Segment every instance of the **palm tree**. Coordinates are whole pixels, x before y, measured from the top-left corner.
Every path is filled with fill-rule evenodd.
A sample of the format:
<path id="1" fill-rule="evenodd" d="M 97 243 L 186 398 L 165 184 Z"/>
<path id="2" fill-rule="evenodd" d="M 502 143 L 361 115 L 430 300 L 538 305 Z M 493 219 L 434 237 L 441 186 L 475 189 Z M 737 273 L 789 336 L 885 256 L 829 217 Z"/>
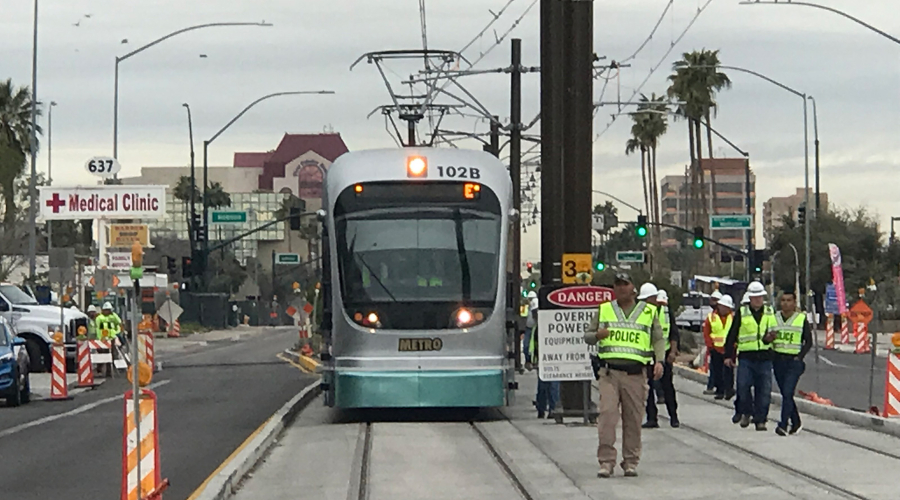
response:
<path id="1" fill-rule="evenodd" d="M 715 100 L 716 94 L 723 89 L 727 89 L 731 88 L 731 82 L 728 76 L 717 69 L 721 64 L 718 57 L 719 50 L 709 51 L 704 49 L 700 53 L 700 58 L 703 63 L 702 73 L 704 77 L 702 81 L 705 87 L 709 98 L 706 103 L 704 116 L 706 124 L 707 134 L 707 142 L 709 158 L 713 159 L 713 145 L 711 125 L 711 115 L 717 114 L 718 107 Z M 713 211 L 717 212 L 717 193 L 715 175 L 715 171 L 711 169 L 710 171 L 713 202 Z"/>
<path id="2" fill-rule="evenodd" d="M 660 138 L 668 131 L 668 109 L 663 96 L 657 97 L 654 92 L 649 100 L 643 93 L 640 99 L 641 103 L 638 108 L 638 114 L 644 117 L 643 124 L 644 141 L 648 149 L 648 159 L 650 183 L 651 201 L 653 216 L 656 222 L 662 222 L 656 163 L 657 151 Z M 661 231 L 660 227 L 656 225 L 655 230 L 658 242 Z"/>
<path id="3" fill-rule="evenodd" d="M 0 188 L 5 202 L 4 225 L 8 226 L 15 222 L 17 213 L 15 194 L 16 180 L 25 169 L 27 154 L 31 151 L 32 137 L 32 132 L 41 133 L 41 127 L 31 122 L 32 95 L 28 87 L 14 87 L 10 78 L 5 81 L 0 81 Z M 39 107 L 37 114 L 42 114 Z"/>
<path id="4" fill-rule="evenodd" d="M 214 208 L 226 207 L 231 206 L 231 201 L 230 194 L 224 191 L 222 185 L 218 182 L 212 182 L 208 188 L 207 197 L 207 203 L 209 207 Z"/>
<path id="5" fill-rule="evenodd" d="M 640 150 L 641 154 L 641 171 L 646 213 L 652 218 L 652 213 L 650 209 L 646 168 L 646 148 L 643 139 L 643 132 L 639 123 L 636 115 L 631 115 L 636 122 L 632 127 L 632 138 L 628 139 L 625 151 L 626 155 L 630 155 L 636 151 Z"/>

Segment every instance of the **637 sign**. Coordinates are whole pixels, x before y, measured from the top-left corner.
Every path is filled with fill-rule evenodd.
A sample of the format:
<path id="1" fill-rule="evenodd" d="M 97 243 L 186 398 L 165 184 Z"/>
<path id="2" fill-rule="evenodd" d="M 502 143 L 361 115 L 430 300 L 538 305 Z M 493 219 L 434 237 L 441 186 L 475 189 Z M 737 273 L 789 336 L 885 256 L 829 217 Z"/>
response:
<path id="1" fill-rule="evenodd" d="M 107 157 L 91 157 L 85 164 L 85 168 L 90 173 L 102 177 L 109 177 L 116 174 L 121 170 L 121 166 L 115 158 Z"/>

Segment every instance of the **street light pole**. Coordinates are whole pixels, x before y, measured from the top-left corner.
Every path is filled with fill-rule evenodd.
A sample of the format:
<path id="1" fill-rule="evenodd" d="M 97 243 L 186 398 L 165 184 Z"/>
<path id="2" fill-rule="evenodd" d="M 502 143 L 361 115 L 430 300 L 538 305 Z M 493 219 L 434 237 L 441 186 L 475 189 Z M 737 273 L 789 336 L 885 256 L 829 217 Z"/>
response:
<path id="1" fill-rule="evenodd" d="M 227 123 L 209 139 L 203 141 L 203 186 L 202 199 L 203 219 L 202 224 L 205 229 L 205 234 L 202 242 L 198 242 L 202 245 L 201 260 L 201 268 L 202 272 L 201 281 L 205 287 L 206 260 L 208 257 L 208 186 L 208 147 L 214 141 L 249 110 L 261 102 L 275 97 L 293 95 L 307 95 L 311 94 L 328 95 L 334 94 L 334 91 L 322 90 L 317 91 L 296 91 L 272 93 L 262 97 L 252 102 L 248 105 Z M 324 172 L 323 174 L 323 185 L 324 183 Z"/>
<path id="2" fill-rule="evenodd" d="M 853 16 L 849 14 L 834 8 L 809 2 L 798 2 L 794 1 L 782 2 L 767 0 L 756 0 L 752 1 L 742 1 L 738 5 L 788 5 L 810 7 L 831 12 L 837 14 L 854 22 L 900 45 L 900 39 L 889 34 Z"/>
<path id="3" fill-rule="evenodd" d="M 196 195 L 195 157 L 193 136 L 192 129 L 192 119 L 190 106 L 187 102 L 181 105 L 187 109 L 189 132 L 190 154 L 190 193 L 189 210 L 190 218 L 188 226 L 191 249 L 192 262 L 195 257 L 196 245 L 195 239 L 196 233 L 195 221 L 196 217 L 195 201 Z"/>
<path id="4" fill-rule="evenodd" d="M 30 123 L 31 129 L 30 152 L 31 156 L 29 190 L 29 277 L 34 280 L 36 272 L 36 215 L 38 199 L 36 189 L 37 126 L 37 54 L 38 32 L 38 0 L 34 0 L 33 52 L 32 57 L 32 77 Z"/>
<path id="5" fill-rule="evenodd" d="M 58 104 L 54 101 L 51 101 L 48 111 L 48 175 L 47 184 L 52 186 L 52 109 Z M 47 244 L 48 252 L 52 245 L 52 220 L 47 220 Z"/>
<path id="6" fill-rule="evenodd" d="M 115 58 L 115 83 L 114 96 L 113 153 L 113 157 L 117 159 L 118 129 L 118 101 L 119 79 L 119 64 L 123 61 L 149 48 L 177 35 L 187 32 L 205 28 L 232 26 L 254 26 L 269 27 L 274 26 L 270 23 L 260 22 L 255 23 L 247 22 L 239 23 L 210 23 L 192 26 L 175 31 L 157 39 L 128 53 L 123 56 Z"/>
<path id="7" fill-rule="evenodd" d="M 815 164 L 814 168 L 815 176 L 815 217 L 818 217 L 820 209 L 820 159 L 819 140 L 817 122 L 817 111 L 816 102 L 813 96 L 808 96 L 808 99 L 812 102 L 813 116 L 814 142 L 814 152 Z"/>

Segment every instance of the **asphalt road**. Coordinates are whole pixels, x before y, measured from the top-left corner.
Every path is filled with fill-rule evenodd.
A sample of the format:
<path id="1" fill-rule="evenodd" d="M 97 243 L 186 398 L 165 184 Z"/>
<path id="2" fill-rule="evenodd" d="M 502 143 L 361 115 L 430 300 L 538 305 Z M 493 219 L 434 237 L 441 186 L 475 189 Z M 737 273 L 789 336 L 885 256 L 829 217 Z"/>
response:
<path id="1" fill-rule="evenodd" d="M 835 405 L 846 408 L 864 410 L 869 408 L 869 398 L 871 355 L 820 350 L 820 360 L 817 368 L 812 351 L 806 358 L 806 371 L 800 381 L 798 389 L 807 392 L 815 391 L 821 396 L 832 400 Z M 876 357 L 874 368 L 873 404 L 883 411 L 886 368 L 886 358 Z"/>
<path id="2" fill-rule="evenodd" d="M 169 499 L 184 500 L 255 430 L 286 402 L 313 381 L 313 377 L 276 358 L 276 354 L 295 343 L 296 331 L 291 328 L 277 328 L 240 342 L 224 341 L 210 344 L 195 352 L 159 354 L 165 368 L 152 379 L 159 402 L 158 415 L 162 476 L 170 480 L 171 486 L 164 496 Z M 24 500 L 55 498 L 94 500 L 116 498 L 120 495 L 122 468 L 123 394 L 129 385 L 123 377 L 64 402 L 38 401 L 19 408 L 0 408 L 0 457 L 4 458 L 0 472 L 0 497 Z"/>

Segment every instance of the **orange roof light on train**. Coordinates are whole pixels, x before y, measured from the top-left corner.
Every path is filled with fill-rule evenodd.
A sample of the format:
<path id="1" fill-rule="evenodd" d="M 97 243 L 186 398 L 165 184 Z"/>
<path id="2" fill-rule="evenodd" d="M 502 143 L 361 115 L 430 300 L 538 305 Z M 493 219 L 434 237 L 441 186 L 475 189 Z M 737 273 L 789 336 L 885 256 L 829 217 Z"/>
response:
<path id="1" fill-rule="evenodd" d="M 407 159 L 407 176 L 413 178 L 422 178 L 427 177 L 427 158 L 420 156 L 412 156 Z"/>

